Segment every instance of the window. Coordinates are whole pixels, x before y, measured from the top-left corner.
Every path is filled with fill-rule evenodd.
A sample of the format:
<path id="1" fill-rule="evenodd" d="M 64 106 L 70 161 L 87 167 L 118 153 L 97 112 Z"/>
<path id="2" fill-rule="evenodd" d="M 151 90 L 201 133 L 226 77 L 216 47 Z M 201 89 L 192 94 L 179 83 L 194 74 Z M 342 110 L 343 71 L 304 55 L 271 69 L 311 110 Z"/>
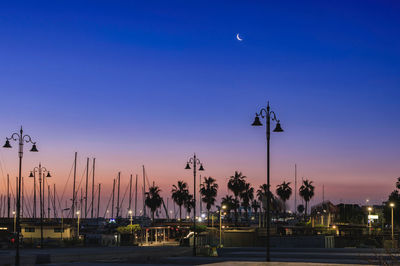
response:
<path id="1" fill-rule="evenodd" d="M 35 232 L 35 228 L 31 227 L 26 227 L 25 230 L 25 232 Z"/>
<path id="2" fill-rule="evenodd" d="M 54 228 L 54 232 L 57 233 L 59 233 L 64 232 L 64 229 L 58 228 Z"/>

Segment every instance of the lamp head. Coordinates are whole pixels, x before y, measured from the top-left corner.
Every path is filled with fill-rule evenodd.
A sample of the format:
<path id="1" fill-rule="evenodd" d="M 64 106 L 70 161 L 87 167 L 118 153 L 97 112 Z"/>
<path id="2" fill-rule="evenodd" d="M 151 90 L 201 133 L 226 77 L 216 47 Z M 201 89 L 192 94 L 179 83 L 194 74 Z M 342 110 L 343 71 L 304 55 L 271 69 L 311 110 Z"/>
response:
<path id="1" fill-rule="evenodd" d="M 389 204 L 391 208 L 392 208 L 396 205 L 392 202 Z"/>
<path id="2" fill-rule="evenodd" d="M 29 177 L 32 177 L 30 178 L 34 177 L 33 172 L 31 170 Z"/>
<path id="3" fill-rule="evenodd" d="M 252 122 L 252 126 L 262 126 L 262 124 L 259 118 L 258 114 L 257 113 L 253 123 Z"/>
<path id="4" fill-rule="evenodd" d="M 29 151 L 34 152 L 38 152 L 38 150 L 35 143 L 34 145 L 33 143 L 31 150 Z"/>
<path id="5" fill-rule="evenodd" d="M 189 164 L 188 162 L 185 168 L 186 169 L 191 169 L 190 165 Z"/>
<path id="6" fill-rule="evenodd" d="M 368 207 L 368 211 L 372 211 L 372 207 Z"/>
<path id="7" fill-rule="evenodd" d="M 275 132 L 283 132 L 284 131 L 281 127 L 280 122 L 278 121 L 274 130 L 272 131 Z"/>
<path id="8" fill-rule="evenodd" d="M 49 178 L 51 177 L 50 171 L 49 173 L 48 171 L 46 177 Z"/>
<path id="9" fill-rule="evenodd" d="M 203 165 L 201 164 L 200 163 L 199 171 L 204 171 Z"/>
<path id="10" fill-rule="evenodd" d="M 11 148 L 11 146 L 9 140 L 6 140 L 5 145 L 4 143 L 3 148 Z"/>
<path id="11" fill-rule="evenodd" d="M 226 205 L 222 205 L 222 209 L 226 209 L 227 206 Z"/>

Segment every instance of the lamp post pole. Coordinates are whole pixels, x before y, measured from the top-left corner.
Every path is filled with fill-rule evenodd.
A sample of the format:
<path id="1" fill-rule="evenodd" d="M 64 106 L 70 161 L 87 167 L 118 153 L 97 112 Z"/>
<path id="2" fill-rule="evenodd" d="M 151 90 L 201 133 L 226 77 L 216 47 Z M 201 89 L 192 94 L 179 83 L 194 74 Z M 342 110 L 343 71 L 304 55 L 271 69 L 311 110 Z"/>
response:
<path id="1" fill-rule="evenodd" d="M 19 156 L 19 166 L 18 187 L 17 198 L 16 229 L 16 236 L 17 234 L 16 241 L 17 241 L 16 246 L 15 265 L 20 265 L 20 229 L 20 222 L 21 200 L 21 181 L 23 150 L 24 142 L 32 144 L 31 152 L 37 152 L 36 142 L 33 142 L 29 135 L 25 135 L 24 136 L 22 126 L 19 133 L 13 133 L 10 138 L 6 138 L 6 141 L 3 147 L 6 148 L 11 148 L 10 141 L 11 140 L 17 141 L 19 145 L 18 158 Z"/>
<path id="2" fill-rule="evenodd" d="M 189 159 L 185 168 L 186 169 L 191 169 L 190 165 L 193 165 L 194 186 L 194 193 L 193 197 L 194 203 L 193 222 L 194 229 L 193 248 L 193 256 L 196 256 L 196 189 L 197 191 L 196 182 L 196 178 L 197 164 L 200 164 L 199 171 L 204 171 L 203 165 L 202 164 L 198 158 L 197 159 L 196 154 L 194 154 L 194 156 Z"/>
<path id="3" fill-rule="evenodd" d="M 40 162 L 39 166 L 34 168 L 31 172 L 29 176 L 35 178 L 36 172 L 38 172 L 39 176 L 39 183 L 40 203 L 40 248 L 43 248 L 43 224 L 44 206 L 43 208 L 44 202 L 44 183 L 45 173 L 47 173 L 46 177 L 48 178 L 51 177 L 50 173 L 44 166 L 43 168 Z M 42 186 L 42 180 L 43 182 L 43 189 Z"/>
<path id="4" fill-rule="evenodd" d="M 391 211 L 391 232 L 392 244 L 392 248 L 394 248 L 394 226 L 393 213 L 394 209 L 393 211 L 395 205 L 394 203 L 390 203 Z"/>
<path id="5" fill-rule="evenodd" d="M 262 109 L 257 113 L 254 121 L 252 126 L 262 126 L 259 116 L 266 119 L 266 128 L 267 150 L 267 205 L 266 209 L 267 215 L 267 232 L 266 255 L 266 261 L 269 262 L 270 260 L 270 204 L 271 200 L 270 185 L 270 132 L 271 120 L 276 122 L 276 126 L 273 132 L 284 132 L 280 124 L 280 120 L 277 119 L 275 112 L 271 111 L 269 103 L 268 101 L 267 107 Z"/>
<path id="6" fill-rule="evenodd" d="M 80 211 L 78 211 L 76 212 L 77 216 L 77 238 L 79 241 L 80 231 L 79 233 L 80 229 Z"/>
<path id="7" fill-rule="evenodd" d="M 371 220 L 370 216 L 371 216 L 372 207 L 368 207 L 368 226 L 369 230 L 367 231 L 369 231 L 369 235 L 371 235 Z"/>
<path id="8" fill-rule="evenodd" d="M 219 225 L 220 232 L 219 232 L 220 234 L 219 247 L 222 248 L 222 210 L 226 209 L 226 206 L 224 205 L 222 205 L 219 211 L 220 213 L 219 212 L 220 216 L 219 214 L 220 218 L 219 216 L 220 220 L 220 227 Z"/>

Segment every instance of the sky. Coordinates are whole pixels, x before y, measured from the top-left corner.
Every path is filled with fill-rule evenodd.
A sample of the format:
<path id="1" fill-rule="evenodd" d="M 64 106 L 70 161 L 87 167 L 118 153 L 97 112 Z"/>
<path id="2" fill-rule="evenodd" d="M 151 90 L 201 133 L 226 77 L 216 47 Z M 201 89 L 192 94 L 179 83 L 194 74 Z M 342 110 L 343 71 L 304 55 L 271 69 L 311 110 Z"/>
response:
<path id="1" fill-rule="evenodd" d="M 324 187 L 324 197 L 334 202 L 381 203 L 395 187 L 395 180 L 400 174 L 400 104 L 400 33 L 399 2 L 392 1 L 170 1 L 2 1 L 0 7 L 0 90 L 2 98 L 0 106 L 0 138 L 8 137 L 22 126 L 37 144 L 40 153 L 29 153 L 25 147 L 22 172 L 26 178 L 27 198 L 32 192 L 32 180 L 27 178 L 30 170 L 40 162 L 53 173 L 49 184 L 55 183 L 62 202 L 67 201 L 72 192 L 70 173 L 74 157 L 74 152 L 78 152 L 78 182 L 84 175 L 87 157 L 96 159 L 96 183 L 102 183 L 102 211 L 106 207 L 112 188 L 112 180 L 121 172 L 121 191 L 126 189 L 130 174 L 141 176 L 144 164 L 150 182 L 160 186 L 164 199 L 170 197 L 171 186 L 179 180 L 185 180 L 193 190 L 193 174 L 183 168 L 195 151 L 206 169 L 201 175 L 215 177 L 220 187 L 218 197 L 227 195 L 226 180 L 237 171 L 241 171 L 255 188 L 266 182 L 266 148 L 265 129 L 250 127 L 254 114 L 269 103 L 281 122 L 285 133 L 273 133 L 271 139 L 271 188 L 284 181 L 294 183 L 294 167 L 298 168 L 297 177 L 312 180 L 316 188 L 311 205 L 321 201 Z M 17 144 L 12 150 L 0 149 L 0 192 L 4 194 L 7 173 L 14 182 L 18 169 Z M 294 207 L 293 196 L 288 205 Z M 243 41 L 235 39 L 238 32 Z"/>

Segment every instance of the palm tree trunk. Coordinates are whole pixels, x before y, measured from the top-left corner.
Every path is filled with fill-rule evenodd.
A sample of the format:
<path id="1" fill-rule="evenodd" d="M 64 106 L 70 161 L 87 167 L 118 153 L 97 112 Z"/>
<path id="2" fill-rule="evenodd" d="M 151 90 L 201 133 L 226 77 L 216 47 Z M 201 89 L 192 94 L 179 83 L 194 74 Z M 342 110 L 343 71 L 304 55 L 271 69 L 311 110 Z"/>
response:
<path id="1" fill-rule="evenodd" d="M 210 216 L 210 209 L 207 209 L 207 222 L 208 220 L 207 224 L 209 227 L 210 223 L 209 225 L 210 218 L 209 220 Z"/>

